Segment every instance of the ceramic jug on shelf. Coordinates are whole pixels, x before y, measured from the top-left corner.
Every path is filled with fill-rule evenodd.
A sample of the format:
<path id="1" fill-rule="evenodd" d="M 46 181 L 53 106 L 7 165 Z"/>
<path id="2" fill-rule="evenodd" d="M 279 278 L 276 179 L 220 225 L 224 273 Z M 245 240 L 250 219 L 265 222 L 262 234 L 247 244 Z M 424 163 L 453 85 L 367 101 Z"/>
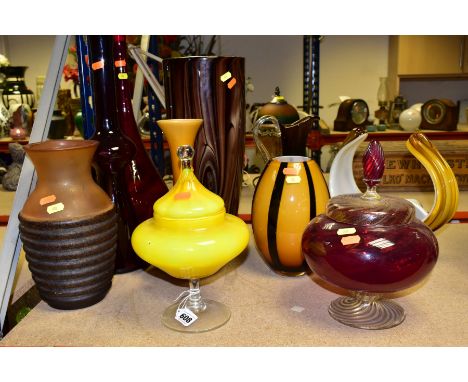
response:
<path id="1" fill-rule="evenodd" d="M 436 148 L 423 133 L 417 132 L 412 134 L 405 144 L 408 149 L 424 167 L 427 171 L 434 185 L 435 192 L 433 205 L 429 211 L 426 211 L 417 200 L 411 199 L 407 199 L 414 205 L 416 212 L 416 217 L 422 221 L 434 231 L 450 221 L 457 209 L 459 196 L 459 188 L 454 174 L 447 162 Z M 346 194 L 355 194 L 361 192 L 355 181 L 353 171 L 353 158 L 358 147 L 369 135 L 362 130 L 353 129 L 350 133 L 337 154 L 330 169 L 329 185 L 330 197 Z"/>
<path id="2" fill-rule="evenodd" d="M 278 120 L 280 124 L 291 124 L 299 120 L 300 118 L 298 111 L 291 105 L 287 102 L 284 96 L 281 96 L 279 87 L 276 87 L 273 98 L 267 103 L 257 110 L 257 119 L 267 115 L 274 116 Z"/>

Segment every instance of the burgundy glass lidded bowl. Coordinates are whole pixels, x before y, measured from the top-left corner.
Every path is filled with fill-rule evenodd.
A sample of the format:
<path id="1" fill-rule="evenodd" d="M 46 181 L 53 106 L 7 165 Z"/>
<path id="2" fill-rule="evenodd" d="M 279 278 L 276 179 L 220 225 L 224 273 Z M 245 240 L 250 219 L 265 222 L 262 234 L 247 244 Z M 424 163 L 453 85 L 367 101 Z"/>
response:
<path id="1" fill-rule="evenodd" d="M 305 229 L 302 239 L 303 254 L 309 267 L 321 278 L 331 284 L 350 291 L 351 296 L 341 297 L 331 303 L 329 313 L 336 320 L 346 325 L 364 329 L 383 329 L 395 326 L 403 322 L 405 315 L 403 308 L 393 301 L 383 298 L 386 294 L 402 291 L 419 283 L 431 272 L 437 260 L 438 254 L 438 244 L 432 230 L 415 217 L 414 205 L 404 199 L 380 195 L 375 191 L 384 171 L 384 157 L 382 148 L 377 141 L 372 141 L 363 157 L 364 175 L 367 191 L 363 194 L 340 195 L 330 199 L 325 213 L 314 218 Z"/>

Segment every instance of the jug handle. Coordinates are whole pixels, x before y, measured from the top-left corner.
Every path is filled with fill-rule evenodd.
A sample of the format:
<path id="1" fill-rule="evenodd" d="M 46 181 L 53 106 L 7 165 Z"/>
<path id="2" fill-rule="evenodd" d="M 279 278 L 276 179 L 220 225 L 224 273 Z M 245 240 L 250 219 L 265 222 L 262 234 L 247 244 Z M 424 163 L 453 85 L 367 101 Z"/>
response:
<path id="1" fill-rule="evenodd" d="M 260 136 L 265 135 L 270 135 L 279 138 L 281 137 L 281 132 L 279 122 L 277 118 L 273 116 L 268 115 L 264 115 L 256 121 L 252 130 L 253 135 L 255 143 L 265 163 L 272 159 L 272 157 L 265 146 L 260 140 Z M 262 134 L 260 131 L 260 127 L 267 122 L 272 122 L 277 129 L 270 134 Z"/>
<path id="2" fill-rule="evenodd" d="M 346 138 L 331 165 L 328 184 L 329 184 L 330 197 L 346 194 L 352 194 L 361 193 L 361 191 L 357 185 L 354 178 L 353 165 L 353 160 L 356 151 L 360 144 L 367 138 L 368 134 L 363 132 L 356 131 L 352 131 Z M 428 218 L 428 213 L 416 199 L 406 199 L 414 205 L 416 217 L 424 222 Z"/>

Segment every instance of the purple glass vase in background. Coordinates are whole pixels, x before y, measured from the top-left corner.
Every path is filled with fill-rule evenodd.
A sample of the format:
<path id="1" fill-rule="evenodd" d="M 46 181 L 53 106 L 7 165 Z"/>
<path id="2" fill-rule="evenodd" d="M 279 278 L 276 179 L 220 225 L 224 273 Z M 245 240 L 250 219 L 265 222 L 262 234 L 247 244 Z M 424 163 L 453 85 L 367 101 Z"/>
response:
<path id="1" fill-rule="evenodd" d="M 131 160 L 130 165 L 125 166 L 125 177 L 127 190 L 129 194 L 131 203 L 137 219 L 137 225 L 153 216 L 153 204 L 168 191 L 167 187 L 160 174 L 145 148 L 134 117 L 128 80 L 127 65 L 127 47 L 125 36 L 118 35 L 113 37 L 114 71 L 116 91 L 117 122 L 122 132 L 135 144 L 136 150 L 136 154 Z"/>
<path id="2" fill-rule="evenodd" d="M 115 206 L 118 217 L 118 234 L 115 273 L 126 273 L 140 268 L 146 265 L 134 252 L 130 240 L 132 231 L 138 223 L 127 188 L 125 173 L 127 167 L 131 165 L 132 160 L 136 152 L 135 144 L 121 132 L 116 120 L 116 112 L 113 50 L 113 36 L 88 36 L 88 40 L 93 91 L 95 133 L 92 138 L 100 142 L 94 157 L 94 167 L 96 171 L 96 181 L 109 195 Z"/>
<path id="3" fill-rule="evenodd" d="M 203 124 L 196 137 L 195 146 L 194 170 L 196 176 L 206 188 L 222 197 L 228 213 L 236 215 L 238 211 L 240 195 L 242 184 L 242 174 L 245 144 L 245 77 L 244 73 L 245 59 L 241 57 L 208 57 L 198 56 L 163 59 L 164 81 L 167 119 L 203 119 Z"/>

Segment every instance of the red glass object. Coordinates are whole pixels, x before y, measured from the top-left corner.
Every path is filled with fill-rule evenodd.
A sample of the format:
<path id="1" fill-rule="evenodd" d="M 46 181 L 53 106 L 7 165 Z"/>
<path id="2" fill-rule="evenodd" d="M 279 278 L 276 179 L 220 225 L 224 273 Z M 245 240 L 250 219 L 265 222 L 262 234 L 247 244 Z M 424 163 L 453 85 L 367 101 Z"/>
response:
<path id="1" fill-rule="evenodd" d="M 115 206 L 118 217 L 118 234 L 115 273 L 124 273 L 138 269 L 147 265 L 134 253 L 130 240 L 132 231 L 137 226 L 138 222 L 129 194 L 125 176 L 126 168 L 130 166 L 136 152 L 135 144 L 121 132 L 116 121 L 116 110 L 113 53 L 112 55 L 113 40 L 112 36 L 88 36 L 89 53 L 93 88 L 93 94 L 95 125 L 96 131 L 92 138 L 100 142 L 94 157 L 94 168 L 96 172 L 96 181 L 109 195 Z"/>
<path id="2" fill-rule="evenodd" d="M 135 156 L 130 160 L 130 165 L 125 166 L 125 176 L 127 189 L 137 220 L 138 224 L 153 216 L 153 204 L 168 191 L 168 189 L 159 172 L 147 152 L 144 146 L 134 117 L 131 100 L 130 90 L 128 82 L 127 59 L 127 47 L 125 36 L 114 36 L 114 43 L 113 48 L 116 91 L 117 121 L 122 132 L 135 144 L 136 152 Z"/>
<path id="3" fill-rule="evenodd" d="M 403 321 L 404 317 L 403 309 L 393 302 L 389 302 L 390 308 L 378 305 L 386 302 L 376 302 L 382 294 L 404 290 L 423 280 L 434 267 L 438 256 L 438 244 L 432 230 L 415 217 L 415 211 L 413 205 L 405 199 L 381 196 L 374 190 L 382 177 L 384 157 L 382 147 L 375 141 L 370 144 L 363 161 L 365 181 L 368 187 L 364 194 L 339 195 L 329 200 L 326 213 L 318 216 L 311 221 L 305 230 L 302 239 L 302 248 L 307 264 L 322 279 L 334 285 L 348 290 L 357 297 L 332 303 L 329 310 L 331 315 L 339 321 L 351 326 L 369 329 L 381 329 L 397 325 Z"/>
<path id="4" fill-rule="evenodd" d="M 373 187 L 377 185 L 380 181 L 383 175 L 385 167 L 383 150 L 380 144 L 376 141 L 371 141 L 363 157 L 363 172 L 364 176 L 363 180 L 368 187 Z"/>
<path id="5" fill-rule="evenodd" d="M 436 263 L 438 250 L 437 242 L 430 229 L 422 223 L 414 220 L 404 224 L 396 224 L 387 226 L 371 225 L 356 226 L 350 222 L 340 223 L 325 215 L 321 215 L 314 219 L 305 231 L 302 241 L 303 251 L 307 262 L 313 271 L 322 278 L 330 283 L 345 289 L 375 293 L 395 292 L 411 287 L 423 279 L 432 269 Z M 341 235 L 337 232 L 351 229 L 356 229 L 352 234 Z M 355 216 L 362 223 L 357 211 Z M 352 218 L 353 214 L 348 214 L 348 218 Z"/>
<path id="6" fill-rule="evenodd" d="M 12 139 L 21 140 L 21 139 L 25 139 L 26 135 L 26 131 L 24 128 L 20 127 L 14 127 L 10 129 L 10 133 L 9 134 Z"/>

